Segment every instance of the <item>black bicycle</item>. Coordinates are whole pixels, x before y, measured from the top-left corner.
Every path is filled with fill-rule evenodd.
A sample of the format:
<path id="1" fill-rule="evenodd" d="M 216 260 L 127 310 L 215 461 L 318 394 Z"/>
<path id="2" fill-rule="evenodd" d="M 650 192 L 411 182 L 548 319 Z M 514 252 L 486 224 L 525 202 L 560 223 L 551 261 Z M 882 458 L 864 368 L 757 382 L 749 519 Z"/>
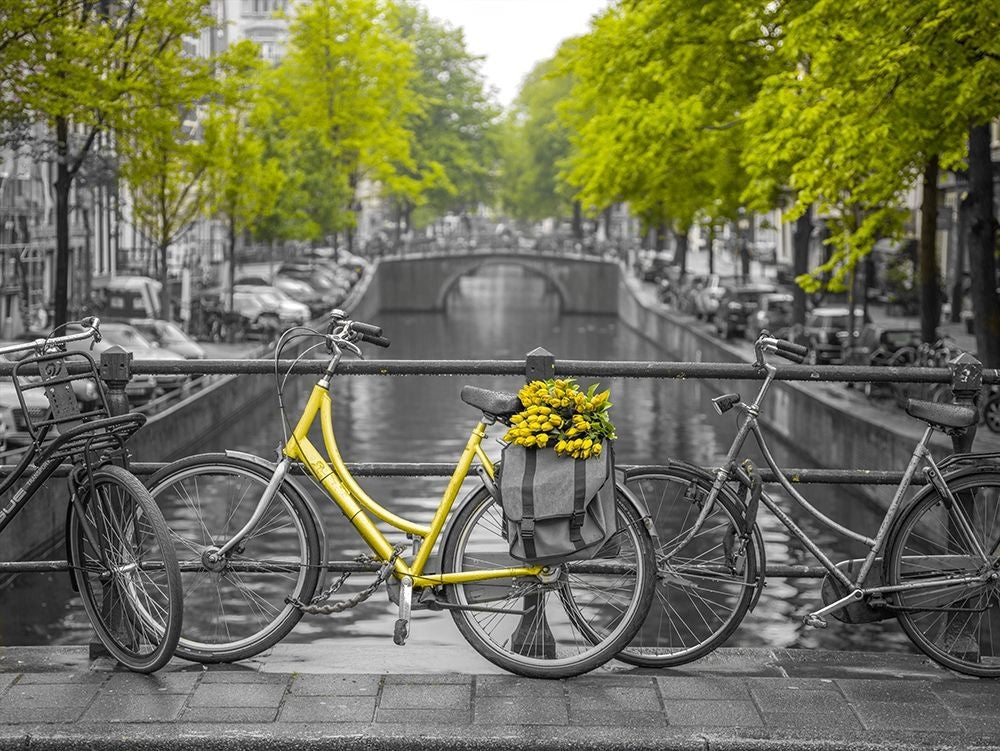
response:
<path id="1" fill-rule="evenodd" d="M 25 355 L 14 364 L 12 375 L 31 442 L 10 474 L 0 482 L 0 496 L 25 478 L 0 509 L 0 534 L 62 464 L 70 465 L 66 533 L 66 550 L 73 583 L 101 643 L 116 660 L 134 672 L 154 672 L 172 659 L 180 634 L 183 609 L 181 577 L 175 551 L 164 518 L 143 483 L 128 469 L 127 439 L 145 423 L 145 415 L 134 413 L 112 416 L 93 357 L 85 351 L 66 350 L 69 342 L 100 339 L 98 318 L 81 320 L 71 333 L 0 348 L 0 355 Z M 99 398 L 93 406 L 82 407 L 74 389 L 89 378 L 98 386 Z M 24 394 L 36 389 L 47 397 L 50 408 L 44 413 L 27 409 Z"/>

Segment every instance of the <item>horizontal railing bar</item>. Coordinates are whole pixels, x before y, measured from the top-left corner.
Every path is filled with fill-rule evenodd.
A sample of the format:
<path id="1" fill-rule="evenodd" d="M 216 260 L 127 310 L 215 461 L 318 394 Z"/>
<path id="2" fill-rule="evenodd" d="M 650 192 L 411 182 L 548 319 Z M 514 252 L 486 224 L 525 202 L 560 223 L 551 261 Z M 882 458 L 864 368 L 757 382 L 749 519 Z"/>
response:
<path id="1" fill-rule="evenodd" d="M 902 478 L 904 472 L 891 470 L 856 469 L 788 468 L 781 473 L 793 484 L 844 484 L 867 485 L 897 485 Z M 454 464 L 430 462 L 409 463 L 403 462 L 372 462 L 368 463 L 351 463 L 347 465 L 352 474 L 361 477 L 448 477 L 454 472 Z M 148 476 L 165 466 L 165 462 L 133 462 L 128 466 L 138 476 Z M 659 471 L 668 469 L 669 465 L 637 465 L 619 464 L 617 468 L 628 471 L 634 470 Z M 770 469 L 757 467 L 757 471 L 764 482 L 777 482 L 775 474 Z M 65 464 L 55 469 L 54 476 L 65 477 L 69 476 L 70 465 Z M 6 464 L 0 466 L 0 476 L 8 474 L 16 465 Z M 915 485 L 925 484 L 926 480 L 921 474 L 912 478 Z M 304 476 L 304 470 L 298 466 L 293 466 L 293 473 Z"/>
<path id="2" fill-rule="evenodd" d="M 688 379 L 719 378 L 746 380 L 761 380 L 763 376 L 749 364 L 743 363 L 648 361 L 601 361 L 556 359 L 554 375 L 567 376 Z M 525 376 L 525 360 L 344 360 L 338 366 L 338 375 L 495 375 Z M 135 359 L 130 364 L 131 371 L 137 374 L 229 374 L 233 375 L 274 374 L 276 367 L 279 373 L 319 374 L 325 371 L 326 360 L 309 360 L 233 359 L 181 360 L 171 361 Z M 835 381 L 934 383 L 951 383 L 952 373 L 948 367 L 908 367 L 827 365 L 819 366 L 778 364 L 777 380 L 822 382 Z M 982 370 L 984 383 L 1000 383 L 1000 368 Z M 0 362 L 0 375 L 10 375 L 13 363 Z"/>
<path id="3" fill-rule="evenodd" d="M 0 561 L 0 576 L 24 573 L 50 573 L 67 572 L 71 568 L 66 560 L 38 560 L 36 561 Z M 820 578 L 827 573 L 824 568 L 817 566 L 767 564 L 764 575 L 785 578 Z M 349 572 L 353 573 L 376 572 L 380 569 L 380 564 L 364 562 L 331 560 L 327 562 L 327 569 L 334 573 Z M 290 568 L 288 564 L 269 564 L 265 562 L 257 565 L 250 561 L 240 561 L 231 563 L 233 570 L 248 573 L 261 573 L 269 571 L 284 571 Z M 188 572 L 204 570 L 201 564 L 194 562 L 181 562 L 180 567 L 182 572 Z M 587 570 L 587 561 L 572 564 L 578 570 Z M 599 567 L 598 572 L 607 569 Z"/>

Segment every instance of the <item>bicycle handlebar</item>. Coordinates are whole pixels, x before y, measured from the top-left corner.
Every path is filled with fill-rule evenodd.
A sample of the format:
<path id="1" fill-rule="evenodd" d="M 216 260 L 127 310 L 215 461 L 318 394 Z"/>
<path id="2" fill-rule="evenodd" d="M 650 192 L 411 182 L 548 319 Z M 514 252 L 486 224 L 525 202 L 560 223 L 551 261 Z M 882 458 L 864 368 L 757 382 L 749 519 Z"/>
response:
<path id="1" fill-rule="evenodd" d="M 782 339 L 771 337 L 767 330 L 762 330 L 755 344 L 756 364 L 763 366 L 765 353 L 772 353 L 782 357 L 794 363 L 799 364 L 803 362 L 808 351 L 807 347 Z"/>
<path id="2" fill-rule="evenodd" d="M 57 336 L 51 335 L 21 344 L 11 345 L 0 348 L 0 355 L 5 355 L 34 350 L 42 354 L 48 349 L 72 342 L 91 338 L 96 342 L 102 341 L 99 329 L 100 319 L 96 317 L 89 317 L 73 323 L 83 326 L 84 331 Z M 64 324 L 63 328 L 70 324 Z"/>
<path id="3" fill-rule="evenodd" d="M 351 343 L 359 341 L 368 343 L 385 348 L 389 347 L 391 343 L 389 339 L 383 335 L 383 329 L 379 326 L 359 321 L 348 320 L 345 313 L 338 309 L 332 312 L 329 330 L 329 335 Z"/>

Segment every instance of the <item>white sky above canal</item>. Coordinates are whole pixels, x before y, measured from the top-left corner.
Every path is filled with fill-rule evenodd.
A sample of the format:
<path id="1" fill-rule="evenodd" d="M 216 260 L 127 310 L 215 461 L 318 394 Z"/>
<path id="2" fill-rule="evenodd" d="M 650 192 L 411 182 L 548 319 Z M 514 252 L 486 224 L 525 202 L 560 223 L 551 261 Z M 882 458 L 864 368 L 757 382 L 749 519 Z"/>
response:
<path id="1" fill-rule="evenodd" d="M 539 61 L 552 57 L 564 39 L 587 33 L 591 17 L 608 7 L 610 0 L 418 0 L 432 16 L 464 30 L 467 49 L 474 55 L 484 55 L 483 73 L 489 82 L 498 89 L 500 103 L 507 108 L 518 92 L 522 80 Z"/>

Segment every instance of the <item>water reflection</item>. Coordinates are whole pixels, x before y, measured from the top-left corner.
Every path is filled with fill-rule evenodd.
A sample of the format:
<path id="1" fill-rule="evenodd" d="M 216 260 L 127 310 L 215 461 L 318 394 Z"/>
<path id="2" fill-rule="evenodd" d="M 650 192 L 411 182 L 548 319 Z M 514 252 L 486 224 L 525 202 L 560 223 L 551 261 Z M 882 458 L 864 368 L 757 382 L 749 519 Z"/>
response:
<path id="1" fill-rule="evenodd" d="M 517 267 L 491 266 L 460 280 L 449 295 L 445 314 L 383 313 L 378 321 L 392 340 L 392 348 L 368 354 L 393 359 L 516 359 L 541 346 L 560 358 L 602 360 L 668 360 L 674 357 L 608 316 L 560 315 L 558 299 L 545 281 Z M 455 462 L 478 415 L 458 397 L 464 383 L 515 391 L 523 380 L 516 377 L 460 376 L 341 377 L 334 384 L 334 413 L 341 452 L 349 462 L 413 461 Z M 613 416 L 620 434 L 615 456 L 625 464 L 659 463 L 666 457 L 675 457 L 710 467 L 722 459 L 736 424 L 731 416 L 719 417 L 709 407 L 713 388 L 693 380 L 612 379 Z M 828 631 L 804 630 L 796 617 L 819 601 L 819 580 L 771 579 L 758 606 L 728 643 L 732 646 L 813 647 L 867 649 L 909 648 L 894 621 L 852 627 L 832 620 Z M 328 642 L 343 649 L 345 635 L 390 638 L 396 613 L 380 591 L 369 603 L 332 617 L 306 617 L 288 638 L 300 642 Z M 236 448 L 272 457 L 283 432 L 275 402 L 270 400 L 206 442 L 199 450 Z M 446 478 L 364 478 L 367 491 L 397 513 L 425 521 L 444 489 Z M 4 643 L 86 642 L 90 635 L 48 604 L 35 609 L 34 622 L 15 633 L 4 623 Z M 833 517 L 853 528 L 873 529 L 876 522 L 870 510 L 842 490 L 807 485 L 805 492 Z M 339 512 L 319 491 L 314 494 L 327 522 L 331 559 L 348 559 L 364 552 Z M 416 613 L 410 644 L 465 645 L 447 614 Z M 813 563 L 770 515 L 760 514 L 768 561 L 779 563 Z M 836 550 L 835 560 L 860 555 L 855 547 L 818 528 L 812 518 L 793 513 L 795 520 L 824 546 Z M 285 402 L 293 417 L 314 377 L 295 378 Z M 781 450 L 777 459 L 791 466 L 808 466 L 812 463 Z M 340 596 L 351 596 L 371 580 L 358 574 L 359 585 L 345 587 Z M 37 592 L 16 594 L 18 603 L 37 601 Z M 499 446 L 488 439 L 487 451 L 498 457 Z M 62 604 L 65 592 L 55 592 L 52 602 Z"/>

